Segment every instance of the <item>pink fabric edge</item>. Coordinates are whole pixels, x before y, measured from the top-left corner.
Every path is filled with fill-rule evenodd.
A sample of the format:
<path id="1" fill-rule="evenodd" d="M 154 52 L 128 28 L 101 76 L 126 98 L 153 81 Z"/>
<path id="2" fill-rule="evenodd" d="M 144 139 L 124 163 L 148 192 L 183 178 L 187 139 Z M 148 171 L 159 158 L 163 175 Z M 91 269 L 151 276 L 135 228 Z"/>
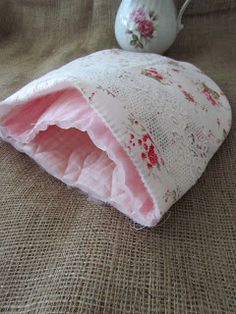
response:
<path id="1" fill-rule="evenodd" d="M 73 88 L 68 88 L 61 91 L 51 93 L 24 103 L 16 108 L 12 108 L 0 125 L 5 138 L 9 142 L 19 150 L 27 154 L 32 158 L 49 173 L 62 181 L 68 185 L 76 187 L 87 193 L 92 197 L 112 205 L 136 222 L 145 226 L 153 226 L 153 222 L 156 221 L 154 203 L 135 167 L 129 157 L 120 144 L 115 138 L 110 129 L 104 123 L 94 110 L 90 107 L 77 89 Z M 59 135 L 61 140 L 69 135 L 69 143 L 72 137 L 76 138 L 75 131 L 84 139 L 80 144 L 83 145 L 93 146 L 96 153 L 101 152 L 101 159 L 110 169 L 104 177 L 100 178 L 99 183 L 110 184 L 104 178 L 108 175 L 113 189 L 112 198 L 97 193 L 95 188 L 91 188 L 91 185 L 87 181 L 76 182 L 72 180 L 73 174 L 73 169 L 70 170 L 71 174 L 64 175 L 57 169 L 52 167 L 52 162 L 59 163 L 58 159 L 54 159 L 56 152 L 66 155 L 66 147 L 61 151 L 61 146 L 54 141 Z M 53 141 L 55 145 L 55 150 L 54 155 L 49 153 L 46 148 L 47 154 L 38 153 L 37 149 L 42 149 L 47 144 L 51 145 Z M 97 160 L 97 169 L 87 169 L 88 174 L 93 172 L 95 177 L 99 175 L 99 162 Z M 72 161 L 68 161 L 67 170 Z M 119 187 L 123 187 L 123 191 L 119 191 Z"/>

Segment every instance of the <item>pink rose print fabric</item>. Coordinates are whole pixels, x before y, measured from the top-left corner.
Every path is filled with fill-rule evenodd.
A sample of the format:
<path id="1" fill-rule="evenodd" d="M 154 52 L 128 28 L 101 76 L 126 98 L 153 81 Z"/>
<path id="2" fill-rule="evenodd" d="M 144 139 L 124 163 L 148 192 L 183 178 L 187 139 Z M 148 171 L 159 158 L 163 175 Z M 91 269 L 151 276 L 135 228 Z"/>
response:
<path id="1" fill-rule="evenodd" d="M 214 82 L 196 67 L 188 63 L 180 62 L 155 54 L 140 54 L 115 49 L 98 52 L 76 60 L 57 69 L 30 83 L 8 98 L 0 103 L 0 136 L 18 150 L 28 155 L 49 173 L 69 186 L 75 187 L 87 193 L 94 198 L 110 204 L 134 221 L 144 226 L 151 227 L 159 223 L 165 213 L 176 202 L 195 184 L 204 171 L 210 160 L 228 135 L 231 125 L 231 109 L 226 96 Z M 132 18 L 142 29 L 143 34 L 148 31 L 148 24 L 139 24 L 145 21 L 145 12 L 141 9 L 133 13 Z"/>

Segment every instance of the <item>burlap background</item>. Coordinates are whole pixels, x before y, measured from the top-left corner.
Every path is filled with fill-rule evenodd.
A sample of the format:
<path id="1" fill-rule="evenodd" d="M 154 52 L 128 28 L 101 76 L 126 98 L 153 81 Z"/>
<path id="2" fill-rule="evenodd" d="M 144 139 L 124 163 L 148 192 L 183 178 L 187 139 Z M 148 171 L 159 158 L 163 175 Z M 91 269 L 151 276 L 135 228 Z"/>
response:
<path id="1" fill-rule="evenodd" d="M 236 180 L 236 131 L 233 123 L 233 129 L 226 142 L 214 158 L 200 182 L 180 201 L 172 208 L 170 217 L 165 224 L 151 230 L 136 231 L 131 227 L 127 218 L 109 206 L 99 205 L 89 201 L 75 189 L 68 190 L 66 186 L 42 171 L 34 162 L 5 143 L 0 142 L 0 313 L 144 313 L 213 314 L 235 313 L 236 305 L 235 259 L 236 247 Z M 75 58 L 97 50 L 116 46 L 113 31 L 114 16 L 120 1 L 96 0 L 0 0 L 0 99 L 9 95 L 34 78 Z M 186 28 L 168 54 L 174 57 L 193 62 L 204 70 L 219 83 L 230 99 L 235 117 L 236 83 L 236 0 L 194 0 L 184 20 Z"/>

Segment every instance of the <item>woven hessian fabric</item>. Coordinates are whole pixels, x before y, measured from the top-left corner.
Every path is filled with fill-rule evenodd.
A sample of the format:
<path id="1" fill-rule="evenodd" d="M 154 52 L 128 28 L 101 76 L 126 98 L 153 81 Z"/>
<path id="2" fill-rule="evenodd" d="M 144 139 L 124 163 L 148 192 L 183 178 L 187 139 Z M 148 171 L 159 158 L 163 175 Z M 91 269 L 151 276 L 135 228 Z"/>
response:
<path id="1" fill-rule="evenodd" d="M 164 223 L 153 229 L 136 230 L 127 218 L 109 206 L 94 203 L 76 189 L 70 189 L 44 172 L 28 157 L 16 151 L 8 144 L 0 141 L 0 313 L 125 313 L 210 314 L 235 313 L 236 299 L 235 265 L 236 245 L 236 131 L 235 127 L 236 85 L 236 0 L 193 1 L 184 19 L 185 29 L 167 55 L 171 57 L 195 63 L 219 84 L 229 98 L 233 111 L 233 124 L 231 133 L 208 167 L 198 184 L 172 208 Z M 113 24 L 119 1 L 95 0 L 53 0 L 0 0 L 0 98 L 4 99 L 29 81 L 76 58 L 101 49 L 117 47 L 113 32 Z"/>

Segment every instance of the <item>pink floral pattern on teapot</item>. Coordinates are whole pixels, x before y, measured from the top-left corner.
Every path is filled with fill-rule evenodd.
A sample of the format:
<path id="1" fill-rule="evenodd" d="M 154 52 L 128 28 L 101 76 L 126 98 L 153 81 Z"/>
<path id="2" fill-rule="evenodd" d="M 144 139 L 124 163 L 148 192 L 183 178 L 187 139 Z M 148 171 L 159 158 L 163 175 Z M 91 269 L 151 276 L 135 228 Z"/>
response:
<path id="1" fill-rule="evenodd" d="M 146 12 L 145 7 L 140 7 L 142 8 L 135 9 L 131 12 L 130 17 L 132 22 L 132 26 L 127 28 L 127 33 L 131 35 L 130 45 L 136 47 L 134 48 L 139 48 L 143 49 L 146 44 L 150 42 L 153 38 L 157 36 L 158 16 L 156 12 L 152 11 Z"/>
<path id="2" fill-rule="evenodd" d="M 178 14 L 173 0 L 123 0 L 120 5 L 116 18 L 115 27 L 115 32 L 116 38 L 120 46 L 125 50 L 131 51 L 164 53 L 174 42 L 179 31 L 183 29 L 182 20 L 182 16 L 191 0 L 186 0 Z"/>

